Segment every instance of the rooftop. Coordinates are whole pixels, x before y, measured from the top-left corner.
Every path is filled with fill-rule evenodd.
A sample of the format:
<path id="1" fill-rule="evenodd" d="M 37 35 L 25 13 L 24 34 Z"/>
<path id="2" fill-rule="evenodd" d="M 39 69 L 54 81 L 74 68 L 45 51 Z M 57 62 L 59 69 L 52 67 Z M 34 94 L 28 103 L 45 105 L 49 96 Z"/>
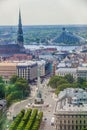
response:
<path id="1" fill-rule="evenodd" d="M 28 61 L 24 62 L 18 63 L 18 66 L 26 66 L 36 64 L 36 62 L 34 61 Z"/>
<path id="2" fill-rule="evenodd" d="M 67 112 L 87 112 L 87 92 L 85 90 L 77 88 L 73 89 L 75 88 L 68 88 L 64 90 L 59 93 L 58 98 L 56 105 L 55 111 L 60 113 L 61 111 L 64 112 L 64 111 Z"/>
<path id="3" fill-rule="evenodd" d="M 0 62 L 0 66 L 4 66 L 2 67 L 7 66 L 16 66 L 17 64 L 18 63 L 14 63 L 5 61 L 6 62 Z"/>
<path id="4" fill-rule="evenodd" d="M 64 67 L 66 68 L 60 68 L 55 71 L 57 72 L 61 72 L 59 71 L 64 72 L 69 72 L 67 73 L 71 72 L 69 73 L 74 72 L 76 72 L 77 69 L 75 68 L 70 68 Z"/>
<path id="5" fill-rule="evenodd" d="M 78 67 L 78 69 L 76 70 L 87 71 L 87 67 Z"/>

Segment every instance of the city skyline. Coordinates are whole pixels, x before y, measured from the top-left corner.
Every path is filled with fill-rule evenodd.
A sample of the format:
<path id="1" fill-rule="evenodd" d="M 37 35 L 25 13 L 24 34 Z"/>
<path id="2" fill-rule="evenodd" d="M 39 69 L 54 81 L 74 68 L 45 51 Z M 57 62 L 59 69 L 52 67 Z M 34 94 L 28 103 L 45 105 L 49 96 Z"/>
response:
<path id="1" fill-rule="evenodd" d="M 21 9 L 22 19 L 23 26 L 24 25 L 52 25 L 69 24 L 87 24 L 87 4 L 86 6 L 87 2 L 86 0 L 65 0 L 67 1 L 61 0 L 14 0 L 0 0 L 0 25 L 17 25 L 18 23 L 18 18 L 19 8 Z"/>

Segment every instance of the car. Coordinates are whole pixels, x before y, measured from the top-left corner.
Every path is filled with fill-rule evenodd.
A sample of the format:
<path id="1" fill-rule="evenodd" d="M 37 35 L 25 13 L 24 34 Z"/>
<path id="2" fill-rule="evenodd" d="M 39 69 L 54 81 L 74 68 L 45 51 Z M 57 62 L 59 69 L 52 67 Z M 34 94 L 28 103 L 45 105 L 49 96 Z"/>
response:
<path id="1" fill-rule="evenodd" d="M 32 104 L 28 103 L 28 107 Z"/>
<path id="2" fill-rule="evenodd" d="M 53 116 L 51 119 L 51 125 L 54 125 L 55 119 Z"/>

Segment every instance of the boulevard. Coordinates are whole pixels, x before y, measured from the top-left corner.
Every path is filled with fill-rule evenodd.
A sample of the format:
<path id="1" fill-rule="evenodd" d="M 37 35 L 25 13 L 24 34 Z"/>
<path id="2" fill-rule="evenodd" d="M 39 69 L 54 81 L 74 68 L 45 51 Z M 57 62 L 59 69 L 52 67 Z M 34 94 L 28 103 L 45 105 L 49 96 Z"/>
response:
<path id="1" fill-rule="evenodd" d="M 38 111 L 43 111 L 43 119 L 41 125 L 40 130 L 50 130 L 48 129 L 52 130 L 55 130 L 55 126 L 53 125 L 51 125 L 51 120 L 53 116 L 54 118 L 54 110 L 56 101 L 54 95 L 54 93 L 50 90 L 52 90 L 51 88 L 47 86 L 48 80 L 49 79 L 45 79 L 44 81 L 40 86 L 40 91 L 41 89 L 43 99 L 45 104 L 48 104 L 48 107 L 37 108 L 40 110 Z M 32 105 L 34 102 L 34 100 L 37 88 L 37 85 L 32 85 L 31 88 L 32 86 L 31 96 L 25 100 L 18 102 L 14 104 L 9 108 L 8 113 L 10 114 L 7 114 L 7 117 L 10 121 L 11 119 L 12 121 L 13 117 L 17 117 L 15 116 L 21 111 L 19 110 L 26 109 L 26 111 L 29 103 L 31 105 L 28 107 L 32 107 Z"/>

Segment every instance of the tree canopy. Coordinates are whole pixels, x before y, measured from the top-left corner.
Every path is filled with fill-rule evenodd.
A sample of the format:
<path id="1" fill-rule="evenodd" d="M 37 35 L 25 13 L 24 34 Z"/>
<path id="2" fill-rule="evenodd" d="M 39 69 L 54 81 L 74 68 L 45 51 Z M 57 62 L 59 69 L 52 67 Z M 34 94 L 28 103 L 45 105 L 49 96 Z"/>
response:
<path id="1" fill-rule="evenodd" d="M 25 99 L 28 95 L 29 97 L 30 91 L 30 87 L 27 80 L 23 78 L 20 78 L 14 75 L 15 76 L 12 76 L 10 80 L 10 84 L 6 86 L 5 90 L 6 89 L 5 95 L 6 93 L 6 97 L 8 104 L 8 106 L 13 102 L 16 100 L 20 100 Z"/>
<path id="2" fill-rule="evenodd" d="M 54 76 L 50 78 L 48 85 L 51 85 L 49 86 L 55 89 L 55 93 L 58 94 L 58 93 L 66 88 L 72 88 L 70 87 L 75 88 L 83 88 L 83 89 L 87 88 L 87 81 L 85 79 L 79 78 L 76 80 L 78 81 L 74 80 L 74 79 L 72 75 L 68 74 L 63 77 L 61 76 Z"/>

